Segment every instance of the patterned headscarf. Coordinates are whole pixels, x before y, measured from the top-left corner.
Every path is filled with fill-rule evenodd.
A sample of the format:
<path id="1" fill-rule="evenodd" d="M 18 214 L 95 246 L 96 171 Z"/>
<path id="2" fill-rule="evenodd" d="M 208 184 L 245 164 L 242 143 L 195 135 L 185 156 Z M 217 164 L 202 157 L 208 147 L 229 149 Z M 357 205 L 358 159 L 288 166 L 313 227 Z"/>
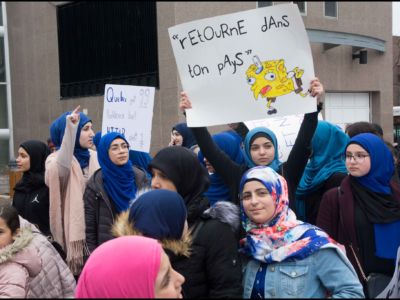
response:
<path id="1" fill-rule="evenodd" d="M 338 249 L 340 245 L 327 235 L 324 231 L 317 227 L 297 220 L 295 214 L 289 207 L 288 190 L 286 180 L 271 168 L 263 166 L 258 166 L 249 170 L 244 174 L 240 183 L 240 193 L 242 193 L 246 182 L 254 180 L 261 182 L 269 192 L 275 202 L 276 207 L 274 215 L 269 222 L 262 224 L 257 224 L 250 220 L 245 213 L 242 201 L 241 204 L 241 212 L 242 224 L 246 232 L 246 238 L 241 241 L 242 245 L 241 251 L 257 260 L 265 263 L 280 262 L 290 259 L 303 259 L 307 257 L 322 248 L 332 247 Z"/>

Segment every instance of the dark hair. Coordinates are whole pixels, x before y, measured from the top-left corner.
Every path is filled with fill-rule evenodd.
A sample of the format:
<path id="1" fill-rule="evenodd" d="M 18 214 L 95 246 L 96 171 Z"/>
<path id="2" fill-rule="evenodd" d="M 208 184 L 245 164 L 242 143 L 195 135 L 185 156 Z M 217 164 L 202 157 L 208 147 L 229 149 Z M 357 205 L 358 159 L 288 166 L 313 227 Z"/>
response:
<path id="1" fill-rule="evenodd" d="M 378 133 L 375 127 L 374 127 L 372 123 L 367 122 L 363 121 L 359 121 L 361 122 L 356 122 L 351 124 L 347 126 L 345 131 L 348 135 L 351 138 L 361 133 L 371 133 L 379 136 L 379 131 Z"/>
<path id="2" fill-rule="evenodd" d="M 20 228 L 20 224 L 18 212 L 15 208 L 8 203 L 6 203 L 0 202 L 0 218 L 2 218 L 10 229 L 13 235 Z"/>
<path id="3" fill-rule="evenodd" d="M 372 126 L 380 137 L 383 138 L 383 131 L 382 127 L 379 124 L 375 123 L 370 124 L 372 125 Z"/>

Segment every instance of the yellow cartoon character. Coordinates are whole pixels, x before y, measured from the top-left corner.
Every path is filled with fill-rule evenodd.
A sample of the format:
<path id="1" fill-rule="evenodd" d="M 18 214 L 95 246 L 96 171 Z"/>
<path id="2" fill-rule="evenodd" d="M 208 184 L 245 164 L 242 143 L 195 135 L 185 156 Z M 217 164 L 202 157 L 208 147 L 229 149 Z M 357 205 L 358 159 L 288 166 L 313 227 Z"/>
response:
<path id="1" fill-rule="evenodd" d="M 251 86 L 251 90 L 253 91 L 254 98 L 257 100 L 260 94 L 262 98 L 267 98 L 267 104 L 268 114 L 273 114 L 277 112 L 276 108 L 272 107 L 271 103 L 276 102 L 276 97 L 288 94 L 292 92 L 299 94 L 303 97 L 307 96 L 308 93 L 300 93 L 303 91 L 301 77 L 305 71 L 297 67 L 287 73 L 284 60 L 283 59 L 277 60 L 273 60 L 261 62 L 256 54 L 253 58 L 254 64 L 250 65 L 246 72 L 248 82 Z"/>

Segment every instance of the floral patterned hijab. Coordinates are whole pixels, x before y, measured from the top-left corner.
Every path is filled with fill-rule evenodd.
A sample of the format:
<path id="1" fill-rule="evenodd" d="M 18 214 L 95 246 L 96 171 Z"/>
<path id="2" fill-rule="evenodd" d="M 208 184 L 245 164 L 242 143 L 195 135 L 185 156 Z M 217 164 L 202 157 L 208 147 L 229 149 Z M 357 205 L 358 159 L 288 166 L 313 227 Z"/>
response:
<path id="1" fill-rule="evenodd" d="M 262 224 L 257 224 L 250 220 L 245 213 L 242 202 L 241 203 L 241 214 L 242 224 L 246 232 L 246 237 L 241 241 L 242 247 L 240 251 L 264 263 L 278 262 L 282 262 L 288 259 L 303 259 L 317 251 L 321 248 L 327 248 L 331 247 L 339 250 L 342 246 L 332 239 L 321 229 L 313 225 L 297 220 L 296 215 L 289 207 L 288 190 L 286 180 L 271 168 L 264 166 L 259 166 L 248 170 L 243 176 L 240 185 L 240 193 L 242 193 L 245 183 L 249 181 L 256 180 L 262 183 L 270 193 L 276 205 L 274 216 L 269 222 Z"/>

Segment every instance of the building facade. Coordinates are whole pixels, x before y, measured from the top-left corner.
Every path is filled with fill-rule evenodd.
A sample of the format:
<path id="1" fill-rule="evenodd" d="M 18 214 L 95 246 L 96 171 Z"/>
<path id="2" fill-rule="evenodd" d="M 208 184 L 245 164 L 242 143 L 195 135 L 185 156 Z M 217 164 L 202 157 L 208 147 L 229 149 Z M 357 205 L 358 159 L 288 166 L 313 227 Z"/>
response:
<path id="1" fill-rule="evenodd" d="M 343 126 L 348 123 L 363 120 L 379 123 L 383 129 L 387 140 L 393 141 L 393 72 L 392 11 L 391 2 L 297 2 L 310 39 L 314 62 L 315 73 L 324 85 L 327 93 L 323 115 L 327 120 Z M 90 92 L 90 84 L 85 96 L 65 97 L 64 91 L 75 82 L 66 75 L 64 68 L 75 61 L 68 61 L 64 56 L 74 52 L 80 53 L 90 44 L 71 43 L 67 52 L 59 49 L 64 40 L 60 39 L 61 29 L 61 9 L 75 2 L 2 2 L 3 10 L 8 23 L 3 27 L 7 40 L 5 61 L 9 63 L 9 74 L 4 83 L 9 84 L 8 101 L 0 100 L 1 109 L 0 116 L 0 164 L 7 164 L 22 141 L 33 138 L 45 141 L 49 136 L 49 124 L 63 112 L 74 109 L 78 104 L 92 118 L 95 130 L 100 130 L 103 110 L 103 95 Z M 151 154 L 155 154 L 160 148 L 168 145 L 172 125 L 185 119 L 178 108 L 181 86 L 168 34 L 168 27 L 189 21 L 247 10 L 267 5 L 279 5 L 279 2 L 156 2 L 155 13 L 156 43 L 147 44 L 141 40 L 131 47 L 142 47 L 142 53 L 146 53 L 155 47 L 157 62 L 157 77 L 152 128 Z M 133 84 L 140 81 L 136 76 L 115 78 L 114 83 Z M 118 14 L 110 12 L 109 16 L 95 18 L 100 28 L 106 18 L 118 18 Z M 92 50 L 94 56 L 105 44 L 94 44 Z M 212 133 L 221 130 L 225 125 L 211 128 Z M 101 85 L 101 81 L 96 81 L 91 86 Z M 362 51 L 362 58 L 353 58 Z M 120 44 L 115 37 L 115 48 Z M 89 70 L 81 70 L 83 75 Z M 368 60 L 365 65 L 365 53 Z"/>

